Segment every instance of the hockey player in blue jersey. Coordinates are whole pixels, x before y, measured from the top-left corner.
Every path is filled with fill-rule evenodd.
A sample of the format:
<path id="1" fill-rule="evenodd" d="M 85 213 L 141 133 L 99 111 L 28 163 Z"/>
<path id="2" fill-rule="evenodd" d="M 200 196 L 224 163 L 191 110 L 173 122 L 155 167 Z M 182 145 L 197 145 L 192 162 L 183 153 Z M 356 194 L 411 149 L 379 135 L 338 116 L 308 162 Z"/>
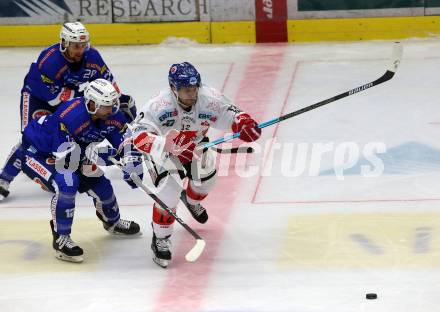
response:
<path id="1" fill-rule="evenodd" d="M 53 114 L 43 116 L 38 119 L 33 119 L 24 130 L 22 141 L 23 151 L 22 166 L 23 172 L 46 189 L 54 193 L 51 203 L 52 219 L 50 223 L 53 235 L 53 245 L 58 259 L 74 262 L 83 262 L 83 251 L 70 237 L 75 207 L 75 197 L 77 192 L 86 193 L 93 198 L 97 216 L 103 223 L 104 228 L 112 234 L 133 235 L 141 233 L 138 223 L 120 219 L 118 204 L 115 197 L 111 183 L 91 160 L 104 162 L 108 162 L 108 157 L 119 157 L 124 165 L 124 178 L 131 186 L 135 187 L 128 175 L 135 170 L 138 175 L 142 177 L 142 161 L 140 153 L 131 149 L 129 144 L 124 147 L 123 133 L 125 129 L 126 119 L 123 113 L 118 112 L 119 104 L 119 94 L 108 80 L 98 79 L 87 85 L 83 97 L 75 98 L 61 104 Z M 106 139 L 114 147 L 102 150 L 93 145 Z"/>
<path id="2" fill-rule="evenodd" d="M 84 87 L 90 82 L 101 77 L 111 82 L 119 93 L 118 87 L 111 72 L 96 49 L 90 46 L 89 34 L 86 28 L 80 22 L 64 23 L 61 29 L 60 36 L 60 42 L 49 47 L 42 51 L 36 62 L 32 63 L 24 81 L 24 85 L 21 91 L 21 102 L 20 106 L 21 122 L 21 131 L 23 132 L 28 123 L 32 120 L 53 112 L 60 103 L 81 95 Z M 9 185 L 21 170 L 21 155 L 23 151 L 22 144 L 18 143 L 9 154 L 6 164 L 0 172 L 0 201 L 9 195 Z M 136 114 L 136 108 L 133 100 L 130 96 L 121 94 L 120 100 L 121 104 L 120 110 L 124 113 L 129 121 L 133 120 Z"/>

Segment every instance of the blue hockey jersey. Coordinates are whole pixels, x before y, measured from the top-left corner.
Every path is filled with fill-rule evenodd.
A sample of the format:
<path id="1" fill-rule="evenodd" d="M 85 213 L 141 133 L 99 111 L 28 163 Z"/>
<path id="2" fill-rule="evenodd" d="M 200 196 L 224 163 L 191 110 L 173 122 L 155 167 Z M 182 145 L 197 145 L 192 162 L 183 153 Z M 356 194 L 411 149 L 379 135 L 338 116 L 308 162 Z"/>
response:
<path id="1" fill-rule="evenodd" d="M 23 143 L 33 146 L 36 150 L 36 154 L 43 156 L 49 156 L 61 154 L 65 151 L 65 147 L 64 143 L 76 142 L 81 149 L 82 156 L 86 148 L 90 143 L 101 142 L 106 138 L 114 148 L 118 148 L 123 139 L 123 133 L 127 121 L 123 113 L 119 112 L 109 117 L 105 120 L 93 120 L 91 115 L 87 111 L 84 97 L 79 97 L 66 102 L 62 103 L 53 114 L 41 117 L 31 121 L 24 131 L 23 136 Z"/>
<path id="2" fill-rule="evenodd" d="M 43 50 L 39 56 L 36 62 L 32 63 L 29 71 L 25 78 L 23 90 L 30 92 L 35 97 L 54 106 L 58 105 L 60 102 L 71 99 L 74 95 L 78 96 L 82 95 L 78 89 L 81 84 L 86 82 L 90 82 L 99 78 L 105 79 L 114 83 L 113 75 L 97 50 L 91 47 L 84 52 L 83 58 L 81 64 L 68 62 L 59 49 L 59 42 Z M 118 87 L 114 84 L 118 92 Z"/>

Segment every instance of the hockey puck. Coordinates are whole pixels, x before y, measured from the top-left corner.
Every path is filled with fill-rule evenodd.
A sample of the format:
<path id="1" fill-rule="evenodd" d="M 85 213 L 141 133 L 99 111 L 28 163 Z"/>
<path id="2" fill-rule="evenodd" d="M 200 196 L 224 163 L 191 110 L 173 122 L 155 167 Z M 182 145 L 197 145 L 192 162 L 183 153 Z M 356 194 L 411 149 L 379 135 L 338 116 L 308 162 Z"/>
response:
<path id="1" fill-rule="evenodd" d="M 366 299 L 377 299 L 377 294 L 375 293 L 367 293 L 366 295 Z"/>

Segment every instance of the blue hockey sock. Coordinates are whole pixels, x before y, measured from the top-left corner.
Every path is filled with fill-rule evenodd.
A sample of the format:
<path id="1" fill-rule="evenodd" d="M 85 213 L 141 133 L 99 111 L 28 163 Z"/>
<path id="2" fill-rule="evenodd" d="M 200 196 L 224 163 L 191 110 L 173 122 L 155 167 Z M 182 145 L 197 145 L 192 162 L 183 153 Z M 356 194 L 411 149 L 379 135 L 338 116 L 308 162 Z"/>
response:
<path id="1" fill-rule="evenodd" d="M 3 168 L 0 172 L 0 179 L 6 180 L 9 183 L 13 181 L 17 175 L 21 172 L 22 164 L 23 150 L 21 142 L 18 143 L 18 144 L 13 147 L 7 159 L 6 163 Z"/>

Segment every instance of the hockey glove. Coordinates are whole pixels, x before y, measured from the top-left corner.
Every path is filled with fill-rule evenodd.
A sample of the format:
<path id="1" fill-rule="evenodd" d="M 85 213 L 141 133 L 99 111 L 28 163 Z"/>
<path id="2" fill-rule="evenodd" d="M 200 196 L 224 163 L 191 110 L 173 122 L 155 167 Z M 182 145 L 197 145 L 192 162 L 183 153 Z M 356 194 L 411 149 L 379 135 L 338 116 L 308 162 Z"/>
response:
<path id="1" fill-rule="evenodd" d="M 161 153 L 164 151 L 178 157 L 179 161 L 183 164 L 191 162 L 194 155 L 194 150 L 196 145 L 193 141 L 196 132 L 184 131 L 180 132 L 172 128 L 164 137 L 161 137 L 145 131 L 138 133 L 133 139 L 133 143 L 138 150 L 149 154 L 153 154 Z"/>
<path id="2" fill-rule="evenodd" d="M 135 173 L 142 181 L 143 177 L 142 153 L 133 149 L 129 151 L 125 150 L 122 159 L 123 168 L 122 166 L 123 174 L 123 178 L 126 183 L 132 188 L 137 188 L 137 186 L 130 177 L 130 173 Z"/>
<path id="3" fill-rule="evenodd" d="M 246 142 L 251 142 L 255 141 L 260 137 L 261 133 L 261 129 L 257 128 L 257 124 L 255 120 L 251 118 L 249 114 L 245 113 L 241 113 L 236 116 L 233 124 L 232 125 L 232 130 L 235 134 L 235 132 L 239 132 L 240 134 L 239 138 Z"/>
<path id="4" fill-rule="evenodd" d="M 90 144 L 86 149 L 85 153 L 88 160 L 97 165 L 104 166 L 110 166 L 113 164 L 110 160 L 110 158 L 115 157 L 118 153 L 117 149 L 107 145 L 105 146 L 98 146 L 95 144 Z"/>
<path id="5" fill-rule="evenodd" d="M 193 141 L 194 136 L 194 132 L 184 131 L 171 130 L 167 133 L 166 137 L 165 150 L 171 154 L 177 156 L 182 165 L 184 165 L 191 162 L 194 156 L 194 150 L 196 145 Z"/>
<path id="6" fill-rule="evenodd" d="M 128 122 L 132 122 L 135 118 L 137 114 L 137 108 L 136 108 L 134 99 L 129 95 L 121 94 L 120 99 L 119 97 L 120 103 L 120 111 L 124 114 L 128 121 Z"/>

